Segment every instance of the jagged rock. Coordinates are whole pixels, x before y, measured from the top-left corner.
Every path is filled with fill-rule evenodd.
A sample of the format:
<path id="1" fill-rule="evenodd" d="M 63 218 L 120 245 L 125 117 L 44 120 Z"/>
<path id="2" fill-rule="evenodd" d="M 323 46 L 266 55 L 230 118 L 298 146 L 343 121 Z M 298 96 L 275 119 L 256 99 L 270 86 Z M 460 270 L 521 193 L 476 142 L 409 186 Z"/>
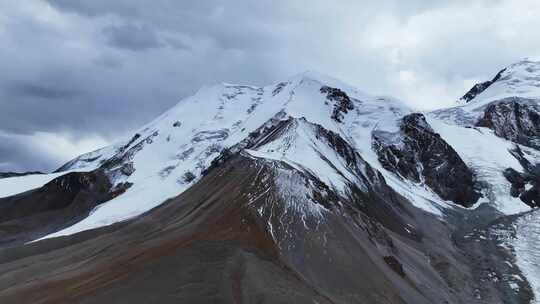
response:
<path id="1" fill-rule="evenodd" d="M 331 118 L 338 122 L 342 122 L 343 114 L 347 114 L 349 110 L 353 110 L 354 106 L 351 100 L 347 94 L 343 91 L 337 88 L 327 87 L 329 86 L 324 86 L 320 88 L 320 92 L 327 95 L 327 99 L 334 102 L 334 108 L 332 113 Z"/>
<path id="2" fill-rule="evenodd" d="M 510 97 L 493 103 L 486 107 L 482 118 L 477 122 L 477 126 L 486 127 L 494 130 L 496 135 L 520 144 L 535 148 L 540 148 L 540 106 L 533 100 L 515 97 Z"/>
<path id="3" fill-rule="evenodd" d="M 478 95 L 483 92 L 494 83 L 501 78 L 502 74 L 506 71 L 506 68 L 502 70 L 491 80 L 476 84 L 460 99 L 464 101 L 468 102 L 475 98 Z"/>
<path id="4" fill-rule="evenodd" d="M 514 197 L 518 197 L 525 189 L 525 179 L 522 175 L 522 174 L 516 171 L 515 169 L 511 168 L 507 168 L 507 169 L 503 171 L 503 174 L 508 181 L 512 184 L 511 191 L 511 195 Z"/>
<path id="5" fill-rule="evenodd" d="M 514 197 L 518 197 L 525 203 L 531 207 L 540 207 L 540 175 L 538 175 L 538 166 L 529 163 L 523 158 L 520 159 L 521 151 L 518 147 L 514 153 L 514 154 L 520 161 L 522 164 L 525 172 L 521 173 L 512 168 L 508 168 L 502 172 L 504 176 L 511 184 L 511 195 Z"/>
<path id="6" fill-rule="evenodd" d="M 475 187 L 474 175 L 452 147 L 441 138 L 439 134 L 435 133 L 425 119 L 424 114 L 414 113 L 404 117 L 400 125 L 400 131 L 393 133 L 381 131 L 375 131 L 372 136 L 374 148 L 383 167 L 399 175 L 416 183 L 424 183 L 442 198 L 464 206 L 470 206 L 476 202 L 480 196 Z"/>

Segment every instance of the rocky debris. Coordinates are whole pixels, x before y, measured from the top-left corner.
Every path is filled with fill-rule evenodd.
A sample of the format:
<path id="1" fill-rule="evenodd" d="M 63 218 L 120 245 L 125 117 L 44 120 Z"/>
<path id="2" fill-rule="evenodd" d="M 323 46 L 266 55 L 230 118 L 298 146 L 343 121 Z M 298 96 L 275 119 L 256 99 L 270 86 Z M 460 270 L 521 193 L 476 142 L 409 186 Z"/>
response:
<path id="1" fill-rule="evenodd" d="M 400 131 L 395 133 L 380 131 L 374 131 L 372 135 L 372 142 L 373 148 L 384 168 L 416 183 L 424 183 L 442 198 L 464 206 L 472 206 L 481 196 L 476 188 L 474 175 L 452 147 L 441 138 L 439 134 L 435 133 L 425 119 L 424 114 L 414 113 L 404 117 L 400 125 Z"/>
<path id="2" fill-rule="evenodd" d="M 453 243 L 464 253 L 471 268 L 470 274 L 474 277 L 469 284 L 478 300 L 472 303 L 510 303 L 514 304 L 527 303 L 533 303 L 534 293 L 521 268 L 516 263 L 515 249 L 513 243 L 517 236 L 518 223 L 523 216 L 527 216 L 528 212 L 513 216 L 499 217 L 494 220 L 484 214 L 488 209 L 487 204 L 464 214 L 466 217 L 453 217 L 452 222 L 460 228 L 452 234 Z"/>
<path id="3" fill-rule="evenodd" d="M 405 277 L 405 272 L 401 263 L 393 256 L 387 256 L 383 257 L 384 261 L 389 265 L 391 269 L 402 277 Z"/>
<path id="4" fill-rule="evenodd" d="M 320 90 L 321 93 L 327 95 L 327 99 L 334 102 L 334 107 L 332 113 L 331 118 L 338 122 L 342 122 L 343 114 L 347 114 L 349 111 L 354 109 L 354 105 L 348 95 L 343 91 L 337 88 L 333 88 L 328 86 L 323 86 Z"/>
<path id="5" fill-rule="evenodd" d="M 466 102 L 468 102 L 475 98 L 478 95 L 483 92 L 494 83 L 501 78 L 502 74 L 506 71 L 506 68 L 502 70 L 491 80 L 476 84 L 460 99 Z"/>
<path id="6" fill-rule="evenodd" d="M 527 146 L 540 149 L 540 107 L 537 100 L 514 97 L 510 97 L 490 104 L 484 111 L 483 117 L 476 123 L 477 126 L 490 128 L 494 131 L 496 135 L 514 142 Z"/>

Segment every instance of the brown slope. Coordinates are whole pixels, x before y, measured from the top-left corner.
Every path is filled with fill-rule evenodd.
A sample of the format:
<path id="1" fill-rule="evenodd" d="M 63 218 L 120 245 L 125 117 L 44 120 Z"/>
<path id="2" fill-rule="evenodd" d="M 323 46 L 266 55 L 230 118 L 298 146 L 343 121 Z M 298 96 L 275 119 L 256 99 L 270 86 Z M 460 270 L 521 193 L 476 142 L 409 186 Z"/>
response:
<path id="1" fill-rule="evenodd" d="M 258 222 L 251 209 L 238 207 L 246 204 L 244 195 L 245 187 L 257 172 L 253 164 L 236 162 L 208 175 L 205 180 L 185 193 L 137 220 L 128 223 L 86 233 L 86 240 L 78 241 L 81 236 L 41 242 L 22 247 L 5 250 L 0 254 L 1 263 L 0 268 L 0 303 L 60 303 L 64 302 L 99 303 L 147 303 L 151 302 L 172 303 L 187 301 L 191 303 L 249 303 L 253 302 L 286 303 L 290 301 L 312 303 L 312 298 L 323 304 L 329 302 L 299 279 L 297 275 L 278 260 L 277 248 Z"/>
<path id="2" fill-rule="evenodd" d="M 348 203 L 345 198 L 320 196 L 313 201 L 299 199 L 298 204 L 318 204 L 324 200 L 327 207 L 324 219 L 296 212 L 281 195 L 274 179 L 279 172 L 293 169 L 281 163 L 255 160 L 239 155 L 212 169 L 201 181 L 184 193 L 137 219 L 67 237 L 45 241 L 0 251 L 0 303 L 322 303 L 460 303 L 461 298 L 450 293 L 473 294 L 467 288 L 467 269 L 452 248 L 451 240 L 439 237 L 449 231 L 435 219 L 422 214 L 421 222 L 415 222 L 414 217 L 420 214 L 399 197 L 384 197 L 375 193 L 368 195 L 352 194 Z M 293 170 L 287 177 L 305 182 L 311 178 Z M 410 222 L 418 231 L 408 235 L 398 227 Z M 388 222 L 396 226 L 391 230 L 384 227 L 380 222 Z M 383 206 L 384 203 L 400 207 Z M 376 210 L 388 210 L 376 214 Z"/>
<path id="3" fill-rule="evenodd" d="M 94 207 L 110 199 L 119 192 L 125 190 L 120 188 L 112 189 L 108 178 L 102 170 L 96 170 L 92 172 L 72 172 L 56 178 L 39 188 L 8 197 L 0 198 L 0 247 L 19 245 L 59 230 L 85 218 Z"/>

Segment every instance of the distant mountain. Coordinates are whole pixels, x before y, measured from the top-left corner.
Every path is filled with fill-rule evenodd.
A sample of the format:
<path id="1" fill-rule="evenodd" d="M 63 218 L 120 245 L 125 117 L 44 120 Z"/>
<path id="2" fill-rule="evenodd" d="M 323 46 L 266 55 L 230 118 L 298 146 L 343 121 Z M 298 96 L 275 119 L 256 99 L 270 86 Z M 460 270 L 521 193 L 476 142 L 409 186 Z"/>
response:
<path id="1" fill-rule="evenodd" d="M 0 302 L 4 303 L 47 303 L 70 302 L 95 303 L 419 303 L 528 303 L 540 294 L 540 255 L 540 216 L 534 208 L 539 206 L 540 62 L 522 61 L 506 68 L 489 81 L 479 84 L 465 94 L 460 105 L 427 113 L 416 113 L 396 98 L 369 95 L 338 80 L 309 71 L 265 87 L 225 84 L 203 88 L 133 134 L 130 138 L 73 159 L 52 174 L 20 176 L 0 180 Z"/>
<path id="2" fill-rule="evenodd" d="M 37 171 L 33 171 L 31 172 L 0 172 L 0 178 L 16 177 L 21 176 L 29 175 L 44 174 L 41 172 Z"/>

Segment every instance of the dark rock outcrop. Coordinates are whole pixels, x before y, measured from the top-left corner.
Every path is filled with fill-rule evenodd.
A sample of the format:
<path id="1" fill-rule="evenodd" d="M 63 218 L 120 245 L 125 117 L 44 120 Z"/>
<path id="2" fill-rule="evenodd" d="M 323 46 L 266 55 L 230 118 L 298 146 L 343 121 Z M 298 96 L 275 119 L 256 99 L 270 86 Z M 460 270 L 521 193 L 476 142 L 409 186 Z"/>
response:
<path id="1" fill-rule="evenodd" d="M 72 172 L 54 179 L 40 188 L 9 197 L 0 198 L 0 245 L 15 244 L 38 238 L 44 235 L 57 231 L 74 223 L 86 217 L 93 208 L 125 191 L 129 184 L 121 184 L 113 189 L 108 178 L 102 170 L 92 172 Z"/>
<path id="2" fill-rule="evenodd" d="M 5 178 L 14 177 L 18 177 L 22 176 L 40 174 L 44 174 L 43 172 L 37 171 L 33 171 L 31 172 L 0 172 L 0 179 Z"/>
<path id="3" fill-rule="evenodd" d="M 399 132 L 394 133 L 379 131 L 373 132 L 373 147 L 377 154 L 379 160 L 384 168 L 416 183 L 424 183 L 428 186 L 442 198 L 464 206 L 470 206 L 476 202 L 480 196 L 475 186 L 475 181 L 473 173 L 467 166 L 452 147 L 434 131 L 426 121 L 423 114 L 416 113 L 405 116 L 402 120 Z"/>
<path id="4" fill-rule="evenodd" d="M 519 161 L 523 168 L 523 173 L 519 172 L 512 168 L 508 168 L 502 172 L 504 176 L 511 184 L 511 195 L 514 197 L 518 197 L 525 203 L 531 207 L 540 207 L 540 165 L 531 163 L 524 155 L 523 151 L 517 146 L 511 152 Z"/>
<path id="5" fill-rule="evenodd" d="M 327 95 L 327 99 L 334 102 L 334 106 L 331 118 L 338 122 L 342 122 L 343 115 L 348 113 L 349 110 L 353 110 L 354 106 L 351 100 L 347 94 L 343 91 L 337 88 L 327 87 L 329 86 L 323 86 L 320 90 L 321 93 Z"/>
<path id="6" fill-rule="evenodd" d="M 490 104 L 484 111 L 483 117 L 477 122 L 476 126 L 486 127 L 494 130 L 496 135 L 514 142 L 538 149 L 540 148 L 540 107 L 537 102 L 538 101 L 515 97 L 511 97 Z"/>
<path id="7" fill-rule="evenodd" d="M 460 99 L 464 101 L 468 102 L 475 98 L 478 95 L 484 91 L 489 87 L 495 82 L 500 79 L 503 72 L 506 71 L 506 68 L 502 70 L 491 80 L 476 84 Z"/>

